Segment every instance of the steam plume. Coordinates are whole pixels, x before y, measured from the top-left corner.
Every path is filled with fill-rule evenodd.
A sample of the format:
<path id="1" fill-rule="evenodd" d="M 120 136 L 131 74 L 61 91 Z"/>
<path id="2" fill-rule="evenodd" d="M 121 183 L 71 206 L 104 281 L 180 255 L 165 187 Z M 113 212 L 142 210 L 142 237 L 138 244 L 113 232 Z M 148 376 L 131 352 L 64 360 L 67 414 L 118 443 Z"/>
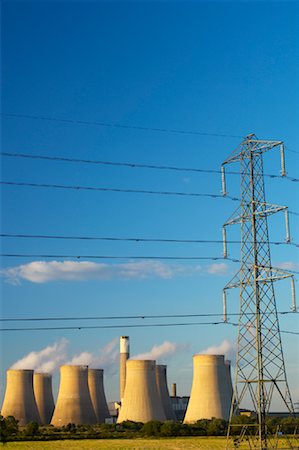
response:
<path id="1" fill-rule="evenodd" d="M 49 372 L 51 373 L 56 370 L 61 363 L 66 359 L 66 353 L 68 342 L 66 339 L 62 338 L 62 339 L 56 342 L 52 345 L 48 346 L 43 349 L 39 351 L 32 351 L 12 365 L 10 369 L 28 369 L 35 370 L 39 372 Z"/>
<path id="2" fill-rule="evenodd" d="M 186 345 L 178 344 L 167 341 L 165 341 L 165 342 L 159 345 L 154 345 L 152 349 L 148 352 L 140 354 L 137 355 L 132 358 L 134 359 L 153 360 L 157 360 L 164 359 L 179 352 L 180 351 L 185 350 L 187 346 Z"/>
<path id="3" fill-rule="evenodd" d="M 235 358 L 235 344 L 226 339 L 225 339 L 218 345 L 211 346 L 200 352 L 202 354 L 213 354 L 215 355 L 220 354 L 225 355 L 225 358 L 230 360 L 234 360 Z"/>

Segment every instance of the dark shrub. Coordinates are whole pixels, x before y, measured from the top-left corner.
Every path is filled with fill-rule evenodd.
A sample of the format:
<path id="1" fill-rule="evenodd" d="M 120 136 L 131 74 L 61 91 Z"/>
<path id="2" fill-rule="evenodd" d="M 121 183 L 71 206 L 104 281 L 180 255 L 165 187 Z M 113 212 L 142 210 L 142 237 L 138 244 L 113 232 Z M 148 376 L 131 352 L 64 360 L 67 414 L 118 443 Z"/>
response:
<path id="1" fill-rule="evenodd" d="M 141 433 L 145 436 L 159 436 L 161 427 L 162 426 L 161 422 L 157 421 L 150 421 L 146 423 L 145 423 L 141 429 Z"/>

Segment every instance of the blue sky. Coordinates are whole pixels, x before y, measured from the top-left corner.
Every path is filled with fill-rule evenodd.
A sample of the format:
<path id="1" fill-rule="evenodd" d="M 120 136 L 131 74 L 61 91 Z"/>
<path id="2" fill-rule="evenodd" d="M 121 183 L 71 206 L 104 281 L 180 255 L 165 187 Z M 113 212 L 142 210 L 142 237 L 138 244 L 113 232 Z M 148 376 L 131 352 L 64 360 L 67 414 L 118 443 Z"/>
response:
<path id="1" fill-rule="evenodd" d="M 2 5 L 2 112 L 7 113 L 142 127 L 184 130 L 229 135 L 225 137 L 184 134 L 2 116 L 2 151 L 77 158 L 217 169 L 242 140 L 238 137 L 254 131 L 259 138 L 283 140 L 287 146 L 286 159 L 288 175 L 298 177 L 298 135 L 298 4 L 294 2 L 7 2 Z M 103 316 L 156 314 L 221 313 L 223 287 L 238 269 L 238 265 L 228 262 L 224 268 L 212 261 L 138 261 L 130 259 L 86 262 L 85 266 L 68 264 L 64 258 L 53 268 L 44 257 L 38 266 L 29 265 L 35 258 L 2 258 L 2 312 L 4 317 Z M 22 187 L 2 186 L 2 233 L 195 239 L 221 239 L 221 226 L 238 205 L 226 199 L 161 196 L 108 192 L 68 191 Z M 82 352 L 106 355 L 108 350 L 106 388 L 108 400 L 118 398 L 118 375 L 113 367 L 116 337 L 130 334 L 132 354 L 141 354 L 166 341 L 172 344 L 161 360 L 167 362 L 169 382 L 177 381 L 179 394 L 190 393 L 192 374 L 192 354 L 236 339 L 236 329 L 226 325 L 130 329 L 119 319 L 112 324 L 124 324 L 120 329 L 8 332 L 2 335 L 1 394 L 5 387 L 5 370 L 30 352 L 61 344 L 67 362 Z M 94 186 L 134 189 L 220 193 L 220 175 L 162 171 L 2 157 L 2 178 L 7 181 Z M 178 244 L 18 239 L 2 240 L 2 251 L 7 253 L 190 256 L 222 256 L 221 244 Z M 268 202 L 288 205 L 292 211 L 298 211 L 298 185 L 289 181 L 266 178 L 266 193 Z M 294 399 L 298 401 L 298 338 L 283 334 L 287 368 Z M 298 269 L 298 258 L 295 247 L 275 246 L 272 250 L 272 263 Z M 270 238 L 281 242 L 284 238 L 283 215 L 269 218 Z M 278 310 L 287 311 L 290 305 L 290 286 L 283 281 L 277 288 Z M 265 155 L 265 172 L 278 174 L 280 169 L 278 150 Z M 296 316 L 281 316 L 281 329 L 298 330 Z M 231 175 L 227 180 L 230 194 L 240 196 L 239 177 Z M 298 217 L 291 216 L 292 238 L 298 243 Z M 230 295 L 230 311 L 238 311 L 238 293 Z M 229 250 L 231 257 L 239 258 L 239 245 L 232 245 Z M 239 239 L 240 228 L 229 229 L 229 237 Z M 85 322 L 79 324 L 107 324 L 103 321 Z"/>

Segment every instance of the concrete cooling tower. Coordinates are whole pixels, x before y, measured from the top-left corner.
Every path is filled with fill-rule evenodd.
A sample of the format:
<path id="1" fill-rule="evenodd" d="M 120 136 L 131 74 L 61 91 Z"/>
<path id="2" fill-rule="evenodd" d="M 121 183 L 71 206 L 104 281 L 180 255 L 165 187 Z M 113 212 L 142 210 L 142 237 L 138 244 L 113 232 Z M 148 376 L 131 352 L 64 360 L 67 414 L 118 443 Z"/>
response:
<path id="1" fill-rule="evenodd" d="M 106 399 L 104 390 L 103 377 L 103 369 L 88 369 L 88 383 L 90 395 L 95 414 L 96 415 L 97 423 L 104 423 L 106 418 L 109 418 L 110 416 Z"/>
<path id="2" fill-rule="evenodd" d="M 36 373 L 35 371 L 33 378 L 33 385 L 36 402 L 42 424 L 45 425 L 49 424 L 51 420 L 55 406 L 53 397 L 52 388 L 52 378 L 51 374 L 45 373 Z"/>
<path id="3" fill-rule="evenodd" d="M 161 400 L 166 420 L 175 420 L 175 415 L 172 406 L 170 398 L 167 383 L 167 366 L 165 365 L 156 365 L 156 381 L 159 395 L 160 395 Z"/>
<path id="4" fill-rule="evenodd" d="M 121 336 L 120 339 L 120 401 L 124 400 L 123 399 L 125 389 L 126 379 L 126 363 L 129 358 L 130 354 L 129 341 L 129 337 L 127 336 Z"/>
<path id="5" fill-rule="evenodd" d="M 225 364 L 226 374 L 228 389 L 230 401 L 231 402 L 233 394 L 233 390 L 231 374 L 231 361 L 229 360 L 225 360 Z"/>
<path id="6" fill-rule="evenodd" d="M 184 421 L 184 423 L 193 423 L 201 419 L 221 418 L 227 420 L 229 416 L 231 400 L 227 378 L 227 370 L 224 361 L 224 355 L 200 355 L 193 355 L 193 363 L 194 367 L 192 388 L 189 402 Z"/>
<path id="7" fill-rule="evenodd" d="M 60 384 L 57 401 L 52 419 L 51 424 L 55 426 L 61 426 L 69 424 L 67 423 L 82 424 L 94 424 L 97 422 L 90 396 L 88 384 L 88 366 L 78 365 L 64 365 L 60 367 Z"/>
<path id="8" fill-rule="evenodd" d="M 166 420 L 161 400 L 158 391 L 156 381 L 156 365 L 155 361 L 149 360 L 127 360 L 127 366 L 126 385 L 122 404 L 117 422 L 120 423 L 126 420 L 128 420 L 145 423 L 152 420 L 157 420 L 162 421 Z"/>
<path id="9" fill-rule="evenodd" d="M 19 425 L 23 426 L 32 421 L 42 424 L 38 411 L 33 389 L 33 370 L 11 370 L 7 370 L 7 380 L 5 396 L 1 412 L 1 415 L 5 417 L 10 416 L 14 416 L 19 421 Z"/>

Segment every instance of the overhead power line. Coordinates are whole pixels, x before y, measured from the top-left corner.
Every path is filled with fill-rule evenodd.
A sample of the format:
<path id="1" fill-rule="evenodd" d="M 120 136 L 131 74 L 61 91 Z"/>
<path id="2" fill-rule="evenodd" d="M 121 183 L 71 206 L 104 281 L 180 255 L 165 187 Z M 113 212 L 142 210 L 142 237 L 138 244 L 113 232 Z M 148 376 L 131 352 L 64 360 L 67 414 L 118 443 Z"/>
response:
<path id="1" fill-rule="evenodd" d="M 105 255 L 83 255 L 43 254 L 32 254 L 4 253 L 0 253 L 0 257 L 12 257 L 29 258 L 27 257 L 36 258 L 56 258 L 91 259 L 123 259 L 146 260 L 215 260 L 213 261 L 221 260 L 225 260 L 233 262 L 240 262 L 238 259 L 226 258 L 218 256 L 153 256 L 125 255 L 121 256 Z"/>
<path id="2" fill-rule="evenodd" d="M 168 327 L 191 326 L 200 326 L 213 325 L 213 326 L 220 325 L 229 325 L 237 327 L 238 323 L 227 322 L 221 321 L 217 321 L 213 322 L 193 322 L 171 323 L 140 324 L 131 324 L 101 325 L 97 325 L 91 326 L 87 325 L 79 326 L 67 326 L 45 327 L 29 327 L 1 328 L 0 332 L 33 331 L 40 331 L 63 330 L 76 330 L 99 329 L 132 328 L 145 328 Z M 299 332 L 292 331 L 288 330 L 280 330 L 281 333 L 285 333 L 295 335 L 299 335 Z"/>
<path id="3" fill-rule="evenodd" d="M 35 321 L 65 321 L 88 320 L 115 320 L 140 319 L 144 320 L 148 319 L 167 318 L 180 318 L 215 317 L 223 317 L 223 313 L 195 313 L 191 314 L 170 314 L 148 315 L 137 315 L 115 316 L 88 316 L 66 317 L 47 317 L 9 318 L 0 318 L 0 322 L 12 322 Z M 298 314 L 299 312 L 295 311 L 278 311 L 277 314 L 284 315 L 294 314 Z M 228 313 L 226 317 L 235 316 L 239 317 L 240 313 L 236 312 L 237 313 Z M 260 313 L 251 312 L 247 314 L 249 315 L 254 316 Z M 275 313 L 269 313 L 270 315 Z"/>
<path id="4" fill-rule="evenodd" d="M 58 254 L 45 254 L 13 253 L 0 253 L 0 257 L 6 257 L 29 258 L 40 258 L 59 259 L 63 258 L 82 259 L 104 259 L 119 260 L 123 259 L 142 260 L 186 260 L 194 261 L 199 260 L 228 261 L 236 263 L 240 263 L 240 260 L 234 258 L 219 256 L 166 256 L 154 255 L 156 256 L 148 255 L 144 256 L 134 255 L 116 255 L 118 256 L 110 255 L 80 255 Z M 299 274 L 299 271 L 293 270 L 288 269 L 287 272 L 295 274 Z M 273 267 L 269 267 L 269 269 L 278 269 Z"/>
<path id="5" fill-rule="evenodd" d="M 192 168 L 188 167 L 180 167 L 164 165 L 144 164 L 132 162 L 121 162 L 98 160 L 82 159 L 58 156 L 38 155 L 20 153 L 8 152 L 0 152 L 0 155 L 7 157 L 30 159 L 38 160 L 55 161 L 73 163 L 90 164 L 97 165 L 101 165 L 139 169 L 162 170 L 170 171 L 174 171 L 191 172 L 198 173 L 221 174 L 221 170 L 213 169 Z M 288 179 L 290 181 L 299 182 L 299 178 L 287 176 L 282 177 L 281 175 L 271 174 L 265 174 L 264 176 L 272 178 Z M 232 171 L 227 171 L 226 174 L 236 175 L 240 175 L 240 172 Z"/>
<path id="6" fill-rule="evenodd" d="M 290 152 L 294 153 L 299 154 L 299 151 L 297 151 L 288 147 L 289 146 L 285 146 L 285 149 L 289 152 Z"/>
<path id="7" fill-rule="evenodd" d="M 160 243 L 202 243 L 223 244 L 223 240 L 201 239 L 173 239 L 153 238 L 131 237 L 116 237 L 94 236 L 72 236 L 50 235 L 24 234 L 16 234 L 0 233 L 0 237 L 7 238 L 41 239 L 72 240 L 82 240 L 89 241 L 87 240 L 95 241 L 93 240 L 106 241 L 114 241 L 137 242 L 135 243 L 144 242 L 151 243 L 155 242 Z M 294 242 L 278 241 L 271 241 L 268 243 L 275 245 L 291 245 L 299 248 L 299 244 Z M 242 242 L 239 240 L 226 240 L 226 243 L 231 244 L 239 244 Z M 264 243 L 264 241 L 261 241 L 257 243 Z"/>
<path id="8" fill-rule="evenodd" d="M 132 125 L 128 125 L 112 123 L 96 121 L 79 120 L 67 118 L 61 118 L 38 115 L 21 114 L 13 113 L 0 113 L 3 117 L 20 118 L 48 121 L 55 122 L 75 124 L 84 125 L 90 125 L 111 128 L 133 129 L 143 131 L 150 131 L 167 133 L 182 134 L 192 135 L 207 136 L 217 137 L 234 138 L 244 138 L 240 135 L 227 134 L 221 133 L 213 133 L 190 130 L 185 130 L 169 128 L 150 127 L 144 126 Z"/>
<path id="9" fill-rule="evenodd" d="M 86 186 L 65 185 L 57 184 L 32 183 L 28 182 L 23 182 L 1 181 L 0 184 L 4 185 L 15 186 L 27 187 L 42 188 L 57 189 L 74 190 L 84 190 L 91 191 L 129 193 L 147 194 L 171 196 L 181 196 L 198 197 L 221 198 L 225 198 L 229 199 L 233 201 L 239 201 L 240 199 L 228 195 L 224 196 L 220 194 L 204 193 L 185 192 L 163 191 L 144 190 L 138 189 L 109 188 L 104 187 Z"/>

